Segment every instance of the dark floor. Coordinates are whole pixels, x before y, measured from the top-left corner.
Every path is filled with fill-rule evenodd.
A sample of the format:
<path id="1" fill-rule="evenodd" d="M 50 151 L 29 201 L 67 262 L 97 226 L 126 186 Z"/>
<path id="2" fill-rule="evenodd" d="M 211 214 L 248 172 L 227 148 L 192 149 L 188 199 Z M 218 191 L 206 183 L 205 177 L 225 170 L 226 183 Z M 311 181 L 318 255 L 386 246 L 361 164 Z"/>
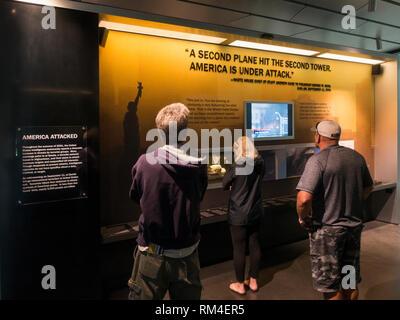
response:
<path id="1" fill-rule="evenodd" d="M 320 299 L 321 295 L 313 289 L 311 279 L 308 240 L 307 240 L 271 249 L 263 253 L 259 281 L 260 290 L 256 293 L 250 291 L 244 296 L 239 296 L 228 289 L 229 283 L 235 280 L 232 261 L 226 262 L 203 268 L 200 273 L 204 290 L 201 298 L 205 300 L 213 299 L 220 300 L 261 299 L 265 300 L 280 299 Z M 400 226 L 375 221 L 367 223 L 362 235 L 361 262 L 361 272 L 363 280 L 359 286 L 360 292 L 359 299 L 400 299 Z M 122 289 L 114 292 L 110 295 L 110 299 L 127 299 L 127 289 Z"/>

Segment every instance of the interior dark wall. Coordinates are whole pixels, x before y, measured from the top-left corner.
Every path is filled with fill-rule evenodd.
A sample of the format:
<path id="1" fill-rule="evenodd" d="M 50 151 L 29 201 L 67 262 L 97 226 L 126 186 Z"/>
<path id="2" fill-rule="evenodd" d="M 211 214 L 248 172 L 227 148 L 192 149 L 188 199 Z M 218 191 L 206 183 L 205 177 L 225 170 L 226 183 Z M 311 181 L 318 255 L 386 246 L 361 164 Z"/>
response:
<path id="1" fill-rule="evenodd" d="M 0 225 L 1 261 L 0 275 L 2 299 L 29 299 L 94 298 L 99 296 L 98 265 L 99 243 L 98 190 L 97 156 L 98 99 L 98 18 L 95 14 L 56 8 L 56 30 L 43 30 L 40 23 L 44 16 L 41 12 L 42 6 L 4 1 L 0 2 L 0 13 L 2 47 L 1 51 L 0 94 L 1 177 L 0 194 L 1 215 Z M 89 186 L 87 199 L 61 201 L 21 206 L 17 204 L 17 197 L 15 143 L 17 128 L 26 126 L 88 126 L 88 146 L 92 151 L 94 156 L 88 159 Z M 40 284 L 43 276 L 41 272 L 43 265 L 53 265 L 56 269 L 56 290 L 44 290 Z"/>

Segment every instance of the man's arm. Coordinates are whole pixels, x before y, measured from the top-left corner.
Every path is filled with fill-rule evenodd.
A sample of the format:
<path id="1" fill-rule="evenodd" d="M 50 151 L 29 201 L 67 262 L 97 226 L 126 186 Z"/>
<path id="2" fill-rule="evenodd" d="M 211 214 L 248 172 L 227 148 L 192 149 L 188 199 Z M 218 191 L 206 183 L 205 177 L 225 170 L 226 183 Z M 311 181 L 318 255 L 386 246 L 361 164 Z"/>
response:
<path id="1" fill-rule="evenodd" d="M 373 188 L 372 184 L 371 186 L 365 187 L 363 190 L 363 199 L 366 200 L 369 196 L 371 193 L 373 189 Z"/>
<path id="2" fill-rule="evenodd" d="M 313 194 L 306 191 L 300 190 L 297 195 L 297 202 L 296 206 L 297 212 L 299 218 L 299 222 L 302 227 L 307 230 L 311 230 L 312 217 L 311 216 L 311 209 Z"/>
<path id="3" fill-rule="evenodd" d="M 311 213 L 311 209 L 313 197 L 313 193 L 318 189 L 318 187 L 322 182 L 322 168 L 320 163 L 317 158 L 313 155 L 308 161 L 305 167 L 304 171 L 296 188 L 299 191 L 297 197 L 297 204 L 296 206 L 300 224 L 303 228 L 307 230 L 311 230 L 312 220 Z"/>
<path id="4" fill-rule="evenodd" d="M 201 188 L 201 192 L 200 199 L 203 200 L 205 194 L 207 189 L 208 184 L 208 180 L 207 165 L 202 165 L 202 167 L 200 173 Z"/>
<path id="5" fill-rule="evenodd" d="M 139 204 L 140 203 L 140 199 L 142 194 L 139 181 L 138 182 L 139 179 L 137 171 L 136 165 L 135 165 L 132 170 L 132 182 L 129 193 L 129 197 L 134 201 Z"/>

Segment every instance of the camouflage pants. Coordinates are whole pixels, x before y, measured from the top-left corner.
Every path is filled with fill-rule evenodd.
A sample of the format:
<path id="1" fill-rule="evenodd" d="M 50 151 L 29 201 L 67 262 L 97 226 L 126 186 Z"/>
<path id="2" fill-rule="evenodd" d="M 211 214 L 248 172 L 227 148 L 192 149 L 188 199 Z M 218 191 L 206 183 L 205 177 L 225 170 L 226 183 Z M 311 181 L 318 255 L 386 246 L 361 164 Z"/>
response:
<path id="1" fill-rule="evenodd" d="M 200 300 L 202 289 L 200 278 L 200 269 L 199 258 L 197 249 L 189 256 L 182 258 L 172 258 L 161 255 L 150 254 L 145 252 L 141 252 L 136 248 L 134 255 L 135 260 L 132 271 L 132 275 L 128 282 L 129 290 L 129 294 L 128 298 L 131 300 L 162 300 L 168 290 L 171 300 Z"/>
<path id="2" fill-rule="evenodd" d="M 360 273 L 360 253 L 361 233 L 363 225 L 354 228 L 338 226 L 323 226 L 309 234 L 310 242 L 310 249 L 312 273 L 313 285 L 317 291 L 325 293 L 330 293 L 339 291 L 342 278 L 345 274 L 342 274 L 342 266 L 349 265 L 354 267 L 356 272 L 356 281 L 358 284 L 361 280 Z"/>

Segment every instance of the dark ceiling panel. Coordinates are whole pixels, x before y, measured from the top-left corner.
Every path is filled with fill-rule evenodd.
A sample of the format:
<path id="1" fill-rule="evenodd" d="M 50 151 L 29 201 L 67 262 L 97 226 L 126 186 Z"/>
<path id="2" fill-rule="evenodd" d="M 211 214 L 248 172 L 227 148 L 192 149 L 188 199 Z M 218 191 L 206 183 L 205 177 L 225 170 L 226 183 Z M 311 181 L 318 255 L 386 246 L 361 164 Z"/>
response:
<path id="1" fill-rule="evenodd" d="M 308 31 L 313 29 L 309 27 L 300 26 L 292 23 L 287 22 L 283 22 L 270 19 L 262 18 L 253 16 L 249 16 L 233 22 L 232 21 L 231 26 L 239 28 L 243 28 L 248 29 L 255 30 L 260 32 L 273 34 L 286 36 L 290 36 L 298 32 L 303 32 Z"/>
<path id="2" fill-rule="evenodd" d="M 399 47 L 400 45 L 400 28 L 387 27 L 387 26 L 382 25 L 368 22 L 360 26 L 355 30 L 354 29 L 354 34 L 359 34 L 367 36 L 375 37 L 379 37 L 381 39 L 393 41 L 398 42 Z"/>
<path id="3" fill-rule="evenodd" d="M 398 26 L 400 26 L 400 3 L 397 5 L 381 1 L 378 1 L 377 6 L 377 10 L 374 12 L 369 12 L 367 7 L 363 8 L 357 12 L 358 16 L 366 18 Z"/>
<path id="4" fill-rule="evenodd" d="M 339 45 L 356 48 L 368 50 L 377 51 L 376 44 L 376 40 L 370 39 L 360 38 L 345 34 L 317 29 L 296 35 L 296 39 L 297 38 L 316 41 Z M 385 42 L 382 42 L 382 47 L 381 52 L 391 50 L 398 47 L 398 45 Z"/>
<path id="5" fill-rule="evenodd" d="M 299 2 L 303 2 L 308 4 L 322 7 L 327 8 L 332 10 L 341 11 L 344 6 L 347 5 L 352 5 L 357 9 L 358 9 L 367 4 L 368 4 L 368 0 L 299 0 Z"/>
<path id="6" fill-rule="evenodd" d="M 293 20 L 294 22 L 298 22 L 300 23 L 313 25 L 317 27 L 321 27 L 326 28 L 343 31 L 344 33 L 348 31 L 343 29 L 341 23 L 344 15 L 329 12 L 318 9 L 310 8 L 306 8 L 299 13 Z"/>
<path id="7" fill-rule="evenodd" d="M 241 18 L 247 15 L 220 9 L 215 9 L 175 0 L 138 0 L 134 1 L 128 0 L 88 0 L 85 2 L 101 5 L 103 5 L 149 13 L 178 18 L 186 19 L 203 22 L 226 25 L 230 22 Z"/>
<path id="8" fill-rule="evenodd" d="M 256 15 L 260 15 L 268 17 L 274 17 L 285 20 L 289 20 L 299 12 L 304 6 L 280 0 L 253 0 L 249 1 L 243 0 L 221 0 L 217 1 L 213 0 L 192 0 L 189 2 L 195 2 L 218 7 L 224 7 L 228 9 L 246 12 L 251 13 Z"/>
<path id="9" fill-rule="evenodd" d="M 377 12 L 368 12 L 368 0 L 228 0 L 189 0 L 185 1 L 173 0 L 85 0 L 90 3 L 120 8 L 175 18 L 201 22 L 259 32 L 323 42 L 338 45 L 377 51 L 375 40 L 367 38 L 379 36 L 384 40 L 400 42 L 400 31 L 392 25 L 400 26 L 400 7 L 382 0 L 378 2 Z M 345 5 L 353 5 L 357 10 L 358 17 L 356 30 L 343 30 L 341 23 L 344 15 L 332 11 L 340 12 Z M 400 46 L 395 43 L 382 42 L 383 47 L 381 51 L 387 51 Z M 369 19 L 374 21 L 367 21 L 363 19 Z M 289 22 L 297 22 L 297 25 Z"/>

